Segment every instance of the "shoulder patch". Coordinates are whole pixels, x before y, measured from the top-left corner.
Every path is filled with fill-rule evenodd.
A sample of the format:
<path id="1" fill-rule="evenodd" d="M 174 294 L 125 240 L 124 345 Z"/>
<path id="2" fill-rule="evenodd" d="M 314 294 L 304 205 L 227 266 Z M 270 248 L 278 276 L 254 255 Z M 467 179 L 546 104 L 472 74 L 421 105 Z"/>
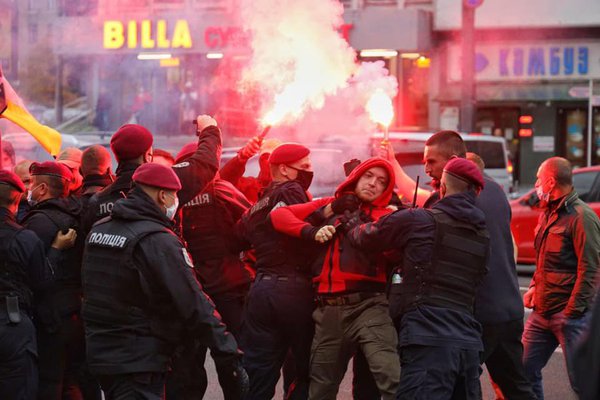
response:
<path id="1" fill-rule="evenodd" d="M 185 161 L 180 163 L 179 163 L 172 166 L 172 168 L 182 168 L 187 167 L 191 164 L 189 162 Z"/>
<path id="2" fill-rule="evenodd" d="M 190 256 L 188 252 L 185 248 L 181 248 L 185 261 L 188 266 L 193 269 L 194 267 L 193 263 Z"/>
<path id="3" fill-rule="evenodd" d="M 277 209 L 281 207 L 286 207 L 287 205 L 284 201 L 280 201 L 270 210 L 272 211 Z"/>

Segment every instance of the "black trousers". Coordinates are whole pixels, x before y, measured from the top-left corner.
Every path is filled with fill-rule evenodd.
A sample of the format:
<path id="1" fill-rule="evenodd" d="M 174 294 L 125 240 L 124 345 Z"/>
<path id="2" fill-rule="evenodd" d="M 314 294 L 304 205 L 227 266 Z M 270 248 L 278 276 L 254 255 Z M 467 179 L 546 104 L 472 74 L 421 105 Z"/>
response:
<path id="1" fill-rule="evenodd" d="M 207 389 L 208 383 L 207 373 L 204 366 L 207 352 L 207 348 L 198 344 L 190 344 L 190 347 L 180 348 L 173 360 L 173 371 L 168 375 L 166 387 L 166 400 L 187 400 L 202 399 Z M 219 296 L 211 296 L 216 308 L 227 328 L 239 342 L 239 331 L 241 326 L 245 297 Z M 231 382 L 232 377 L 229 369 L 224 369 L 216 362 L 216 368 L 219 381 L 225 400 L 236 400 L 239 396 L 236 390 L 236 384 Z"/>
<path id="2" fill-rule="evenodd" d="M 39 362 L 39 386 L 38 399 L 43 400 L 61 400 L 100 399 L 100 392 L 98 384 L 89 373 L 85 365 L 85 340 L 83 322 L 79 314 L 75 313 L 64 317 L 50 333 L 42 327 L 37 330 Z"/>
<path id="3" fill-rule="evenodd" d="M 477 400 L 481 399 L 479 351 L 462 349 L 458 348 L 415 345 L 411 345 L 400 348 L 401 372 L 400 381 L 396 397 L 397 400 L 431 400 L 435 399 L 460 400 Z"/>
<path id="4" fill-rule="evenodd" d="M 309 364 L 311 344 L 314 333 L 312 314 L 314 308 L 312 284 L 309 278 L 300 276 L 279 277 L 259 274 L 249 293 L 241 334 L 241 346 L 244 353 L 243 362 L 250 379 L 250 389 L 245 400 L 261 400 L 273 398 L 276 385 L 280 377 L 280 371 L 289 350 L 293 353 L 296 375 L 294 382 L 290 385 L 288 398 L 292 400 L 303 400 L 308 398 L 309 372 Z"/>
<path id="5" fill-rule="evenodd" d="M 21 312 L 21 322 L 17 324 L 9 323 L 6 310 L 2 309 L 0 313 L 0 399 L 7 400 L 36 400 L 38 383 L 37 352 L 35 328 L 29 317 Z"/>
<path id="6" fill-rule="evenodd" d="M 522 400 L 537 399 L 525 374 L 522 361 L 523 353 L 523 346 L 521 340 L 523 332 L 523 320 L 519 319 L 504 323 L 491 325 L 491 324 L 482 325 L 483 329 L 482 339 L 484 347 L 484 351 L 481 356 L 480 361 L 485 364 L 493 381 L 498 385 L 504 396 L 508 399 Z"/>
<path id="7" fill-rule="evenodd" d="M 99 382 L 105 395 L 106 400 L 164 400 L 165 373 L 159 372 L 147 372 L 145 373 L 135 373 L 129 374 L 97 376 Z"/>

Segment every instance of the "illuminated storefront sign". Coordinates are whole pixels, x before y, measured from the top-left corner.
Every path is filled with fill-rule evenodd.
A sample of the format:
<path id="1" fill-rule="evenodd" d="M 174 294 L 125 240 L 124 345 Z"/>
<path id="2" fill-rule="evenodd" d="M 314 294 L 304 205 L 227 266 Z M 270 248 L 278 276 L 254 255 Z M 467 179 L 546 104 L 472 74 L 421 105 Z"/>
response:
<path id="1" fill-rule="evenodd" d="M 549 42 L 541 43 L 531 42 L 508 44 L 486 44 L 478 45 L 475 54 L 476 81 L 537 80 L 541 79 L 550 80 L 578 80 L 600 77 L 600 42 L 586 41 L 577 42 L 567 41 L 563 42 Z M 460 81 L 461 77 L 460 52 L 459 46 L 449 46 L 448 76 L 450 81 Z"/>
<path id="2" fill-rule="evenodd" d="M 247 48 L 249 44 L 249 36 L 242 28 L 234 26 L 208 26 L 203 29 L 203 33 L 199 39 L 197 32 L 191 31 L 190 26 L 194 26 L 198 30 L 196 25 L 191 25 L 186 19 L 181 19 L 171 22 L 162 19 L 155 21 L 149 20 L 131 20 L 126 22 L 115 20 L 103 21 L 103 48 L 108 50 L 133 49 L 193 49 L 197 40 L 207 50 L 213 50 L 229 48 Z M 352 28 L 352 24 L 345 24 L 340 29 L 340 34 L 348 41 L 349 33 Z"/>
<path id="3" fill-rule="evenodd" d="M 106 49 L 120 49 L 124 48 L 133 49 L 189 49 L 193 47 L 193 44 L 188 23 L 186 20 L 176 20 L 172 32 L 168 31 L 167 21 L 163 20 L 159 20 L 154 23 L 150 20 L 134 21 L 123 22 L 122 21 L 104 21 L 103 47 Z"/>

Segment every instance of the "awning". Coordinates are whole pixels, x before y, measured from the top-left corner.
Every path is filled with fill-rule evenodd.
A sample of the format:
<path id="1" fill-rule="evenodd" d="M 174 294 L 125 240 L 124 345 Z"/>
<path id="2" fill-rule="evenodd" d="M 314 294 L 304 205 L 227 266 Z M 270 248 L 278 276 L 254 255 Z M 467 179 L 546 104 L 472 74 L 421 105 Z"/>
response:
<path id="1" fill-rule="evenodd" d="M 476 87 L 476 100 L 492 102 L 509 101 L 576 101 L 581 99 L 574 98 L 569 95 L 569 89 L 579 84 L 575 83 L 554 83 L 548 84 L 538 83 L 536 84 L 478 84 Z M 459 85 L 448 85 L 442 89 L 438 95 L 434 97 L 434 101 L 443 102 L 449 102 L 460 101 L 461 95 L 461 89 Z"/>

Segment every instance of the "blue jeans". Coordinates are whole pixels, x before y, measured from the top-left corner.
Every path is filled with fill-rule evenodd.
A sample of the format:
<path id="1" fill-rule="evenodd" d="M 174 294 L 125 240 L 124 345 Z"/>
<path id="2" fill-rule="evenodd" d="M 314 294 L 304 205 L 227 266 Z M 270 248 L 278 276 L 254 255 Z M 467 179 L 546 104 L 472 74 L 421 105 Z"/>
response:
<path id="1" fill-rule="evenodd" d="M 578 391 L 573 378 L 571 359 L 575 346 L 580 335 L 588 326 L 590 312 L 579 318 L 567 318 L 562 311 L 547 318 L 533 311 L 526 323 L 522 339 L 524 348 L 523 361 L 526 375 L 531 383 L 538 400 L 544 400 L 541 372 L 557 347 L 561 345 L 565 359 L 569 380 L 574 391 Z"/>

